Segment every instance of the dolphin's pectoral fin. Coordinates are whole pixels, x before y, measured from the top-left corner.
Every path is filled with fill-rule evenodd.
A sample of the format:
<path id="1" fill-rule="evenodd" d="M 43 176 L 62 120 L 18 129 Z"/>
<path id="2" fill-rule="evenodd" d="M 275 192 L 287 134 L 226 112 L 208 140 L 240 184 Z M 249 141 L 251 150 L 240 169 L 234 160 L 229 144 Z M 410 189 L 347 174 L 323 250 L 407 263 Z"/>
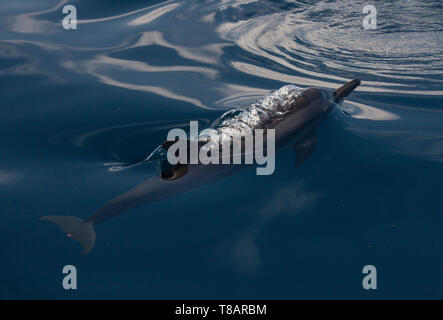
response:
<path id="1" fill-rule="evenodd" d="M 305 160 L 307 160 L 314 151 L 317 143 L 316 134 L 315 130 L 314 130 L 309 134 L 305 137 L 305 138 L 293 145 L 295 152 L 296 155 L 295 166 L 296 167 L 300 166 Z"/>

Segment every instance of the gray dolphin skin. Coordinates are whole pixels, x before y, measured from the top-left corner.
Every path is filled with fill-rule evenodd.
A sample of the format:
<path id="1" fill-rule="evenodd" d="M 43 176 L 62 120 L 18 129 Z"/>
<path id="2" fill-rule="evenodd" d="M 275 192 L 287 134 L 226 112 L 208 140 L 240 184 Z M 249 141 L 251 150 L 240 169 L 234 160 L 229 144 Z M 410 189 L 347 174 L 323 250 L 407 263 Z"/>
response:
<path id="1" fill-rule="evenodd" d="M 320 88 L 309 88 L 303 89 L 289 84 L 267 95 L 259 101 L 241 109 L 230 110 L 212 123 L 210 127 L 220 135 L 232 134 L 239 126 L 246 126 L 252 130 L 259 129 L 275 129 L 275 145 L 278 150 L 291 145 L 295 149 L 296 158 L 295 165 L 299 166 L 314 152 L 317 140 L 315 130 L 329 112 L 356 88 L 360 85 L 360 80 L 355 79 L 334 91 Z M 211 164 L 207 165 L 199 164 L 179 164 L 172 166 L 162 166 L 161 158 L 165 164 L 165 156 L 171 144 L 167 141 L 161 145 L 144 161 L 159 164 L 159 175 L 147 180 L 130 190 L 116 197 L 105 204 L 86 220 L 77 217 L 67 216 L 45 216 L 40 219 L 55 223 L 69 236 L 78 241 L 82 245 L 85 255 L 93 248 L 96 238 L 94 226 L 122 213 L 151 202 L 163 199 L 193 189 L 230 174 L 243 167 L 242 165 Z"/>

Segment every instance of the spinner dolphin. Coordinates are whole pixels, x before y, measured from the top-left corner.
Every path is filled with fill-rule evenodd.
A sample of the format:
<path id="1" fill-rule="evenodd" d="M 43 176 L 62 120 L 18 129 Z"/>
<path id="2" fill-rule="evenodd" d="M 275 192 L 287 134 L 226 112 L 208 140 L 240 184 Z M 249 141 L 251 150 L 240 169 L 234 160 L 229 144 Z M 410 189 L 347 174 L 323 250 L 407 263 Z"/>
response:
<path id="1" fill-rule="evenodd" d="M 259 101 L 241 109 L 235 109 L 227 112 L 212 123 L 211 127 L 220 136 L 236 134 L 238 128 L 246 126 L 252 131 L 259 129 L 275 129 L 275 145 L 277 150 L 289 146 L 294 148 L 296 156 L 296 166 L 300 165 L 314 152 L 317 142 L 315 131 L 331 110 L 355 89 L 360 84 L 360 80 L 356 79 L 333 91 L 320 88 L 310 88 L 302 89 L 293 85 L 287 85 L 267 95 Z M 144 161 L 154 163 L 159 171 L 159 175 L 151 178 L 106 203 L 87 219 L 70 216 L 45 216 L 40 218 L 54 223 L 60 227 L 68 236 L 74 238 L 82 245 L 84 253 L 88 253 L 94 246 L 96 238 L 94 226 L 113 217 L 145 204 L 172 196 L 176 194 L 190 190 L 232 173 L 241 166 L 236 165 L 196 164 L 185 164 L 167 165 L 165 157 L 172 142 L 165 141 Z"/>

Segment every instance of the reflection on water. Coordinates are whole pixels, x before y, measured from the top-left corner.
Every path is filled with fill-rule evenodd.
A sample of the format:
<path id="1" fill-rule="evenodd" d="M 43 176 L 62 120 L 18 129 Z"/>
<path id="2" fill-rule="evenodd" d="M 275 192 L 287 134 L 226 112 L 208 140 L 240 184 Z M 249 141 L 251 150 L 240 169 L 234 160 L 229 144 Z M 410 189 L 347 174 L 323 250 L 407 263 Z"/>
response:
<path id="1" fill-rule="evenodd" d="M 440 255 L 443 240 L 438 231 L 443 222 L 440 216 L 441 163 L 443 158 L 443 61 L 443 7 L 440 1 L 372 1 L 378 12 L 378 30 L 362 29 L 362 8 L 368 1 L 177 1 L 68 1 L 78 9 L 78 30 L 62 29 L 62 9 L 68 0 L 22 1 L 0 2 L 0 176 L 2 240 L 13 244 L 4 250 L 2 274 L 12 274 L 0 292 L 0 297 L 67 297 L 47 287 L 49 276 L 34 279 L 36 291 L 30 291 L 18 277 L 29 272 L 23 261 L 36 261 L 37 274 L 47 274 L 52 265 L 75 261 L 89 274 L 82 297 L 148 297 L 165 298 L 256 297 L 360 297 L 348 275 L 359 271 L 360 264 L 381 263 L 387 272 L 399 269 L 396 263 L 403 262 L 402 273 L 389 274 L 394 283 L 379 296 L 441 297 L 441 289 L 435 285 L 442 276 L 418 278 L 414 293 L 398 284 L 404 275 L 417 270 L 404 267 L 413 260 L 436 269 L 443 267 Z M 74 255 L 79 251 L 62 244 L 53 229 L 33 223 L 37 217 L 54 213 L 86 217 L 107 200 L 155 174 L 151 168 L 130 165 L 141 160 L 163 141 L 169 128 L 186 126 L 189 120 L 199 120 L 203 127 L 231 108 L 241 107 L 286 84 L 335 88 L 353 78 L 362 78 L 362 84 L 342 106 L 346 114 L 336 110 L 318 133 L 319 144 L 315 153 L 301 168 L 293 169 L 293 150 L 279 152 L 274 176 L 259 179 L 248 171 L 174 199 L 148 207 L 101 227 L 97 251 L 86 259 Z M 115 278 L 103 289 L 103 264 Z M 337 288 L 333 296 L 325 282 Z"/>

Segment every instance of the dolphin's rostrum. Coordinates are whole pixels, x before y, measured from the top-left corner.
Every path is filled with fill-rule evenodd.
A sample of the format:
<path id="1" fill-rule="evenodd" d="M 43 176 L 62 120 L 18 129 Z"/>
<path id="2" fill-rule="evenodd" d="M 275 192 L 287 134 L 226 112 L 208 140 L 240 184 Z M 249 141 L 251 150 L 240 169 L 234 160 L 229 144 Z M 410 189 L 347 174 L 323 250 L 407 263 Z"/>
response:
<path id="1" fill-rule="evenodd" d="M 316 145 L 315 129 L 333 108 L 347 96 L 360 84 L 360 80 L 355 79 L 334 91 L 318 88 L 312 88 L 302 89 L 296 86 L 288 85 L 267 95 L 260 101 L 242 109 L 237 109 L 229 111 L 212 123 L 211 127 L 219 134 L 221 139 L 225 136 L 233 135 L 240 127 L 245 126 L 252 130 L 259 129 L 275 129 L 275 148 L 279 149 L 292 145 L 296 154 L 295 166 L 299 166 L 312 154 Z M 94 247 L 96 236 L 93 226 L 129 210 L 151 202 L 166 198 L 175 194 L 195 188 L 234 171 L 240 165 L 225 165 L 179 164 L 172 166 L 163 166 L 162 158 L 172 143 L 166 141 L 154 151 L 145 161 L 159 163 L 160 174 L 151 178 L 132 189 L 116 197 L 105 204 L 86 220 L 77 217 L 67 216 L 46 216 L 40 218 L 55 223 L 70 237 L 74 238 L 82 245 L 84 254 L 88 252 Z"/>

